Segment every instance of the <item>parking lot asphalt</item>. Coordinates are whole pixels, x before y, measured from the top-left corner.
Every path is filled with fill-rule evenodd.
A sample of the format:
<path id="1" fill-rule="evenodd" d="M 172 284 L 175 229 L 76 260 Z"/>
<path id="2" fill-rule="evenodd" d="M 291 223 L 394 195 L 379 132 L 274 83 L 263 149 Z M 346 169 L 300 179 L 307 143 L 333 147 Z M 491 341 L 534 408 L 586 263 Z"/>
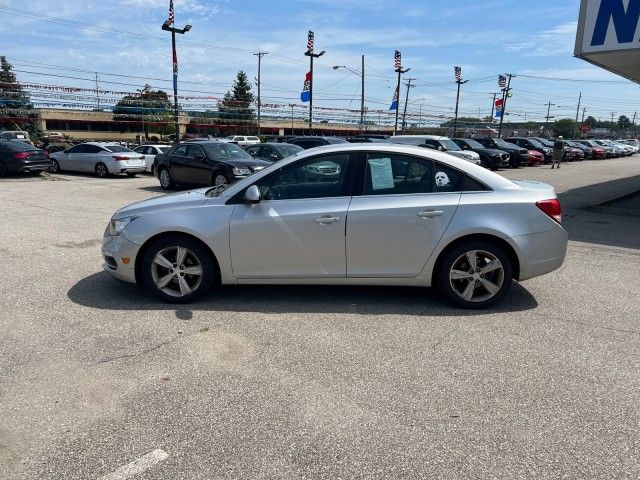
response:
<path id="1" fill-rule="evenodd" d="M 640 219 L 595 213 L 583 208 L 640 189 L 640 157 L 564 164 L 559 171 L 545 166 L 501 172 L 507 177 L 538 180 L 556 185 L 564 208 L 570 242 L 566 264 L 554 273 L 515 285 L 510 296 L 494 310 L 476 312 L 455 309 L 429 289 L 410 288 L 263 286 L 225 287 L 198 304 L 177 307 L 158 303 L 134 286 L 117 282 L 101 271 L 100 242 L 111 213 L 125 204 L 163 193 L 153 177 L 99 179 L 81 174 L 0 179 L 0 331 L 0 479 L 183 479 L 486 478 L 640 478 Z"/>

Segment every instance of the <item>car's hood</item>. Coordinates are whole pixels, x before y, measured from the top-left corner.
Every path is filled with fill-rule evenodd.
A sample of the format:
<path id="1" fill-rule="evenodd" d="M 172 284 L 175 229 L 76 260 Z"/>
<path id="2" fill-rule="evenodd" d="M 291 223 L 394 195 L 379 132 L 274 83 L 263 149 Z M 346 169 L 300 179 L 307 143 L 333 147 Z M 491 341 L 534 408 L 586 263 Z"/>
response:
<path id="1" fill-rule="evenodd" d="M 204 203 L 207 199 L 205 194 L 211 187 L 188 191 L 163 195 L 131 204 L 117 211 L 113 216 L 114 220 L 125 217 L 138 216 L 165 210 L 174 210 L 198 206 Z"/>
<path id="2" fill-rule="evenodd" d="M 475 160 L 479 159 L 479 155 L 476 153 L 472 151 L 454 150 L 448 150 L 447 153 L 460 158 L 466 159 L 470 159 Z"/>
<path id="3" fill-rule="evenodd" d="M 478 149 L 478 148 L 473 150 L 474 152 L 479 153 L 483 153 L 492 156 L 496 156 L 501 155 L 507 153 L 506 151 L 492 148 L 486 148 Z"/>

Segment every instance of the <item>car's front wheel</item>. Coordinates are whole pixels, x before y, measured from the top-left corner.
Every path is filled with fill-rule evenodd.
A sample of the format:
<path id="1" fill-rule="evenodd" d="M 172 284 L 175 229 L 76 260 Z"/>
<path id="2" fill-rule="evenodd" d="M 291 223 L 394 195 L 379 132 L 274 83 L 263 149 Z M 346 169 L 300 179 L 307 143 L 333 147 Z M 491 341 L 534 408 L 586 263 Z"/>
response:
<path id="1" fill-rule="evenodd" d="M 51 160 L 49 170 L 52 173 L 58 173 L 61 171 L 59 163 L 55 160 Z"/>
<path id="2" fill-rule="evenodd" d="M 193 239 L 183 235 L 172 235 L 155 240 L 145 252 L 142 265 L 142 278 L 145 288 L 164 301 L 171 303 L 188 303 L 196 300 L 209 292 L 216 281 L 218 276 L 212 255 L 205 246 Z"/>
<path id="3" fill-rule="evenodd" d="M 502 248 L 488 242 L 471 241 L 462 244 L 447 253 L 439 264 L 439 269 L 436 273 L 437 285 L 445 297 L 463 308 L 477 309 L 490 307 L 500 301 L 507 293 L 511 287 L 513 276 L 513 268 L 510 260 Z"/>

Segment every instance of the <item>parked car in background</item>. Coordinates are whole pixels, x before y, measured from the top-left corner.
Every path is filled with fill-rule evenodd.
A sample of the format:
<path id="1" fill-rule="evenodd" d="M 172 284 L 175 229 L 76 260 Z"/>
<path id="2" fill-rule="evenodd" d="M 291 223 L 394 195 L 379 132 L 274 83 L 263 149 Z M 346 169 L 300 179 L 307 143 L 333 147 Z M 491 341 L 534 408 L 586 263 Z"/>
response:
<path id="1" fill-rule="evenodd" d="M 463 138 L 453 138 L 452 140 L 463 150 L 473 151 L 479 155 L 482 166 L 489 169 L 494 170 L 501 168 L 508 168 L 510 155 L 509 153 L 502 150 L 487 148 L 473 139 Z"/>
<path id="2" fill-rule="evenodd" d="M 259 145 L 250 146 L 245 149 L 248 154 L 257 159 L 269 162 L 275 162 L 296 154 L 304 150 L 303 148 L 297 145 L 285 143 L 262 143 Z"/>
<path id="3" fill-rule="evenodd" d="M 463 150 L 459 145 L 449 138 L 444 136 L 428 135 L 393 135 L 389 140 L 393 143 L 405 145 L 413 145 L 437 150 L 461 158 L 477 165 L 481 165 L 480 156 L 476 152 L 469 150 Z"/>
<path id="4" fill-rule="evenodd" d="M 575 142 L 582 144 L 591 148 L 595 158 L 613 158 L 615 155 L 614 149 L 610 146 L 602 145 L 598 143 L 594 140 L 586 139 L 582 139 L 578 140 L 575 140 Z"/>
<path id="5" fill-rule="evenodd" d="M 528 163 L 528 150 L 508 142 L 501 138 L 487 137 L 480 138 L 473 138 L 485 147 L 497 149 L 505 151 L 510 154 L 509 164 L 511 168 L 517 168 L 521 166 L 526 166 Z"/>
<path id="6" fill-rule="evenodd" d="M 21 172 L 40 172 L 49 169 L 50 165 L 49 159 L 43 150 L 38 149 L 28 143 L 21 141 L 0 139 L 0 177 Z"/>
<path id="7" fill-rule="evenodd" d="M 245 150 L 235 144 L 216 141 L 194 141 L 192 142 L 184 142 L 175 146 L 169 151 L 156 156 L 156 162 L 155 173 L 163 189 L 170 189 L 178 184 L 189 185 L 207 185 L 226 186 L 250 175 L 273 163 L 252 158 Z"/>
<path id="8" fill-rule="evenodd" d="M 306 150 L 312 148 L 320 146 L 335 144 L 348 143 L 345 139 L 339 137 L 329 136 L 303 136 L 301 137 L 295 137 L 289 140 L 289 143 L 297 145 Z"/>
<path id="9" fill-rule="evenodd" d="M 622 149 L 625 155 L 629 156 L 634 154 L 636 151 L 635 147 L 626 144 L 621 142 L 617 141 L 610 140 L 610 142 L 614 144 L 616 146 Z"/>
<path id="10" fill-rule="evenodd" d="M 231 143 L 244 147 L 256 144 L 261 143 L 259 137 L 255 136 L 232 135 L 220 140 L 224 142 Z"/>
<path id="11" fill-rule="evenodd" d="M 171 149 L 171 145 L 159 144 L 143 144 L 133 150 L 135 152 L 143 155 L 145 163 L 145 171 L 153 174 L 154 168 L 155 157 L 161 153 L 165 153 Z"/>
<path id="12" fill-rule="evenodd" d="M 350 143 L 391 143 L 388 138 L 381 138 L 369 137 L 358 136 L 354 137 L 349 137 L 345 139 Z"/>
<path id="13" fill-rule="evenodd" d="M 7 140 L 16 140 L 31 144 L 33 147 L 33 143 L 30 139 L 29 133 L 21 130 L 15 131 L 0 131 L 0 139 Z"/>
<path id="14" fill-rule="evenodd" d="M 64 151 L 54 153 L 50 155 L 51 163 L 50 169 L 52 173 L 58 173 L 62 171 L 92 172 L 101 178 L 105 178 L 112 174 L 120 174 L 124 173 L 132 177 L 145 171 L 145 165 L 143 156 L 127 148 L 115 143 L 88 142 L 76 145 Z"/>
<path id="15" fill-rule="evenodd" d="M 626 153 L 621 147 L 607 140 L 595 140 L 596 143 L 604 147 L 608 147 L 611 151 L 611 156 L 615 158 L 616 157 L 620 157 L 625 155 Z"/>
<path id="16" fill-rule="evenodd" d="M 640 141 L 637 140 L 639 139 L 620 139 L 622 140 L 618 140 L 618 142 L 623 144 L 628 145 L 634 148 L 636 154 L 640 149 Z"/>
<path id="17" fill-rule="evenodd" d="M 570 147 L 572 148 L 576 148 L 582 151 L 584 155 L 584 159 L 592 159 L 593 157 L 593 151 L 591 147 L 582 144 L 571 140 L 565 140 L 565 144 Z"/>
<path id="18" fill-rule="evenodd" d="M 529 150 L 528 153 L 528 161 L 527 165 L 530 166 L 537 166 L 545 163 L 545 157 L 543 154 L 536 150 Z"/>
<path id="19" fill-rule="evenodd" d="M 50 143 L 46 145 L 43 149 L 45 151 L 47 155 L 52 155 L 50 154 L 54 153 L 66 150 L 72 147 L 73 145 L 69 143 L 55 142 L 54 143 Z"/>
<path id="20" fill-rule="evenodd" d="M 581 160 L 584 160 L 584 153 L 579 149 L 569 146 L 565 140 L 564 155 L 563 160 L 569 162 Z M 540 137 L 529 137 L 533 138 L 548 148 L 553 149 L 554 147 L 554 141 Z"/>
<path id="21" fill-rule="evenodd" d="M 533 150 L 538 152 L 543 155 L 544 159 L 544 163 L 551 163 L 553 159 L 553 149 L 540 143 L 537 139 L 529 137 L 509 137 L 504 139 L 506 141 L 519 146 L 525 148 L 529 151 Z"/>
<path id="22" fill-rule="evenodd" d="M 514 281 L 537 277 L 561 267 L 565 259 L 568 237 L 561 225 L 561 207 L 553 187 L 539 182 L 512 181 L 472 163 L 435 150 L 404 145 L 368 144 L 341 144 L 306 151 L 278 162 L 226 188 L 216 187 L 153 198 L 124 207 L 114 214 L 104 234 L 102 249 L 105 270 L 118 279 L 143 285 L 148 292 L 169 303 L 188 303 L 204 296 L 220 284 L 304 284 L 436 286 L 447 299 L 461 307 L 475 309 L 493 306 L 507 294 Z M 319 173 L 332 164 L 333 173 L 319 177 Z"/>

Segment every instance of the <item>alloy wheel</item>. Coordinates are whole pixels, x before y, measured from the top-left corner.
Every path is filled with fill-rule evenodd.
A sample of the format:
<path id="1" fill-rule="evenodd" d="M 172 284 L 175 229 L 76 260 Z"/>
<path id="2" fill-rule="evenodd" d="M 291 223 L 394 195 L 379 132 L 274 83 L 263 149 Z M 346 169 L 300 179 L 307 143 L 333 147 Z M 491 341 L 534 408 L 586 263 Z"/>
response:
<path id="1" fill-rule="evenodd" d="M 98 177 L 103 178 L 107 177 L 109 173 L 107 168 L 104 164 L 100 163 L 96 165 L 95 170 Z"/>
<path id="2" fill-rule="evenodd" d="M 228 185 L 228 182 L 226 178 L 223 174 L 217 174 L 214 180 L 214 186 Z"/>
<path id="3" fill-rule="evenodd" d="M 151 266 L 151 276 L 157 288 L 166 294 L 173 297 L 183 297 L 197 290 L 203 279 L 203 268 L 200 259 L 190 250 L 181 246 L 172 246 L 163 249 L 158 252 L 153 259 Z"/>
<path id="4" fill-rule="evenodd" d="M 162 187 L 166 189 L 170 187 L 171 185 L 171 178 L 169 173 L 166 169 L 162 169 L 160 173 L 160 182 Z"/>
<path id="5" fill-rule="evenodd" d="M 498 293 L 502 286 L 504 281 L 504 267 L 501 262 L 495 255 L 483 250 L 471 250 L 459 256 L 454 262 L 449 273 L 449 280 L 451 287 L 456 295 L 465 300 L 471 302 L 482 302 L 492 298 Z"/>
<path id="6" fill-rule="evenodd" d="M 50 172 L 53 173 L 58 173 L 60 170 L 59 164 L 56 160 L 52 160 L 51 164 L 50 165 Z"/>

